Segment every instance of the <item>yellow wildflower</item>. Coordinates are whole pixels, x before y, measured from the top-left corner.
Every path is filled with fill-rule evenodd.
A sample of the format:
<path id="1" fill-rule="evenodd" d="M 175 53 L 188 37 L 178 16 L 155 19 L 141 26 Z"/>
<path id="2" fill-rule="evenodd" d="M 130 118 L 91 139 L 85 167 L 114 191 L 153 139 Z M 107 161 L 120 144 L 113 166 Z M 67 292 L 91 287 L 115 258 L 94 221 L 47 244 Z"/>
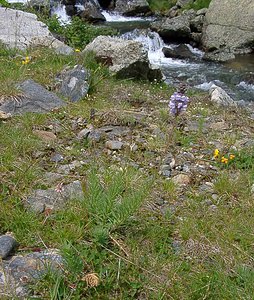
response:
<path id="1" fill-rule="evenodd" d="M 30 57 L 26 56 L 25 59 L 22 60 L 22 64 L 25 65 L 29 63 L 30 61 Z"/>
<path id="2" fill-rule="evenodd" d="M 218 157 L 220 152 L 218 151 L 220 150 L 216 149 L 215 148 L 213 157 L 216 158 Z"/>
<path id="3" fill-rule="evenodd" d="M 221 162 L 227 164 L 228 162 L 228 158 L 225 158 L 223 155 L 221 158 Z"/>
<path id="4" fill-rule="evenodd" d="M 75 52 L 80 52 L 80 49 L 75 49 Z"/>
<path id="5" fill-rule="evenodd" d="M 235 155 L 231 154 L 229 156 L 230 161 L 231 159 L 232 161 L 235 157 Z"/>

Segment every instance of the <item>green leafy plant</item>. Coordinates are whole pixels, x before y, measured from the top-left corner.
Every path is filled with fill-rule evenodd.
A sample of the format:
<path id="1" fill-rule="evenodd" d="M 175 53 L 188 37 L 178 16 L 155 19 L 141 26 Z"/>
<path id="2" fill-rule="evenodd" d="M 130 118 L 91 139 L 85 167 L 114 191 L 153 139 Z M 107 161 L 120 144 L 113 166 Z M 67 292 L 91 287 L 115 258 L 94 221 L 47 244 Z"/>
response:
<path id="1" fill-rule="evenodd" d="M 184 6 L 184 9 L 193 9 L 198 10 L 204 8 L 208 8 L 211 1 L 212 0 L 197 0 L 192 3 L 190 3 Z"/>
<path id="2" fill-rule="evenodd" d="M 132 170 L 127 170 L 116 172 L 109 171 L 101 178 L 97 175 L 95 171 L 92 171 L 89 176 L 89 189 L 85 203 L 87 210 L 91 217 L 91 224 L 93 224 L 92 235 L 95 240 L 101 243 L 105 243 L 107 239 L 107 235 L 113 230 L 128 220 L 138 209 L 143 202 L 146 193 L 144 187 L 144 181 L 140 182 L 138 173 L 136 173 Z M 140 183 L 137 187 L 133 186 L 134 181 Z M 139 186 L 143 188 L 141 190 Z"/>
<path id="3" fill-rule="evenodd" d="M 4 0 L 0 0 L 0 6 L 5 7 L 10 7 L 11 6 L 8 2 Z"/>
<path id="4" fill-rule="evenodd" d="M 174 6 L 176 4 L 177 0 L 148 0 L 149 5 L 152 11 L 157 11 L 162 12 L 167 10 Z"/>
<path id="5" fill-rule="evenodd" d="M 85 22 L 78 17 L 73 17 L 71 24 L 61 25 L 57 16 L 53 16 L 46 21 L 50 31 L 56 34 L 62 35 L 65 40 L 67 44 L 74 48 L 82 49 L 90 42 L 96 37 L 100 35 L 116 35 L 117 31 L 111 28 L 103 26 L 97 26 L 89 24 Z"/>

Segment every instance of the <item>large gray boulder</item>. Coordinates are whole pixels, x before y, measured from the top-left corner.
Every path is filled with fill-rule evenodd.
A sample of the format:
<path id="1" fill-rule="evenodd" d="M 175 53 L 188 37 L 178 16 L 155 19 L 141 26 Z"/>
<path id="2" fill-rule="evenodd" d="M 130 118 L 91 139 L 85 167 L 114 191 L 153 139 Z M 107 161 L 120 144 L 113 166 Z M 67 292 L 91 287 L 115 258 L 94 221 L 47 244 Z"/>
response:
<path id="1" fill-rule="evenodd" d="M 1 111 L 7 114 L 16 115 L 20 115 L 29 112 L 44 113 L 52 111 L 54 109 L 59 108 L 67 104 L 56 95 L 54 93 L 50 92 L 40 85 L 32 80 L 26 80 L 18 85 L 20 93 L 15 96 L 5 97 L 0 98 L 0 111 Z"/>
<path id="2" fill-rule="evenodd" d="M 197 58 L 189 48 L 186 44 L 180 44 L 173 48 L 165 47 L 162 48 L 162 51 L 165 57 L 170 58 L 187 59 L 197 59 Z"/>
<path id="3" fill-rule="evenodd" d="M 12 48 L 16 48 L 24 50 L 29 47 L 34 46 L 44 46 L 55 49 L 57 53 L 62 54 L 70 54 L 74 51 L 62 42 L 53 37 L 48 28 L 45 24 L 37 20 L 37 15 L 17 10 L 0 7 L 0 42 L 1 42 L 8 47 Z"/>
<path id="4" fill-rule="evenodd" d="M 160 70 L 155 68 L 149 64 L 147 52 L 144 49 L 142 43 L 136 41 L 128 40 L 124 40 L 120 38 L 115 37 L 103 36 L 97 36 L 91 43 L 87 45 L 83 52 L 94 52 L 96 60 L 109 66 L 110 72 L 114 74 L 118 78 L 132 78 L 154 80 L 162 80 L 162 74 Z"/>
<path id="5" fill-rule="evenodd" d="M 123 0 L 116 0 L 115 9 L 117 11 L 123 14 L 124 15 L 129 16 L 142 15 L 147 13 L 150 12 L 150 8 L 148 2 L 145 0 L 127 0 L 129 1 Z"/>
<path id="6" fill-rule="evenodd" d="M 170 42 L 171 41 L 189 41 L 191 37 L 191 33 L 190 22 L 191 17 L 186 14 L 185 14 L 172 18 L 166 18 L 162 20 L 153 22 L 150 27 L 157 32 L 158 32 L 161 37 L 166 41 Z"/>
<path id="7" fill-rule="evenodd" d="M 95 23 L 96 22 L 103 21 L 107 21 L 101 12 L 100 5 L 99 7 L 98 3 L 92 0 L 88 0 L 83 3 L 84 8 L 80 14 L 79 14 L 81 18 L 89 22 Z"/>
<path id="8" fill-rule="evenodd" d="M 207 52 L 218 51 L 223 51 L 225 50 L 234 54 L 238 54 L 252 52 L 254 48 L 254 0 L 212 0 L 206 15 L 206 23 L 203 30 L 202 41 L 203 47 Z"/>

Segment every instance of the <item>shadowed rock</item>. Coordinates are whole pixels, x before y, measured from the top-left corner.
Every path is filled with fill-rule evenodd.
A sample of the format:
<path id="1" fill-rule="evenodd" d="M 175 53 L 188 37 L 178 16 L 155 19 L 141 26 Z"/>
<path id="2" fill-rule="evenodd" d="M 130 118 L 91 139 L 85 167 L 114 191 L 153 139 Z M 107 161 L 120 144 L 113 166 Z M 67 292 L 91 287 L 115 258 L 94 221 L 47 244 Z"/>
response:
<path id="1" fill-rule="evenodd" d="M 20 115 L 29 112 L 44 113 L 52 111 L 54 109 L 59 108 L 66 105 L 64 101 L 54 94 L 55 93 L 50 92 L 43 87 L 37 83 L 30 79 L 23 82 L 17 86 L 21 92 L 21 93 L 16 96 L 10 97 L 6 97 L 4 100 L 0 101 L 0 111 L 14 115 Z"/>
<path id="2" fill-rule="evenodd" d="M 62 80 L 60 91 L 60 93 L 71 101 L 74 102 L 81 100 L 83 98 L 88 94 L 89 86 L 90 73 L 82 66 L 81 65 L 77 65 L 72 69 L 70 70 L 65 73 L 64 71 L 59 77 L 59 79 Z"/>
<path id="3" fill-rule="evenodd" d="M 128 0 L 130 1 L 122 0 L 116 0 L 115 10 L 123 14 L 123 15 L 130 16 L 143 15 L 151 11 L 148 3 L 146 0 Z"/>
<path id="4" fill-rule="evenodd" d="M 148 59 L 148 55 L 143 47 L 142 43 L 135 41 L 128 40 L 124 40 L 120 38 L 104 36 L 99 36 L 86 46 L 84 52 L 94 52 L 96 60 L 105 64 L 109 66 L 109 70 L 118 78 L 131 78 L 154 80 L 162 80 L 162 75 L 161 71 L 157 68 L 153 68 L 149 63 Z"/>

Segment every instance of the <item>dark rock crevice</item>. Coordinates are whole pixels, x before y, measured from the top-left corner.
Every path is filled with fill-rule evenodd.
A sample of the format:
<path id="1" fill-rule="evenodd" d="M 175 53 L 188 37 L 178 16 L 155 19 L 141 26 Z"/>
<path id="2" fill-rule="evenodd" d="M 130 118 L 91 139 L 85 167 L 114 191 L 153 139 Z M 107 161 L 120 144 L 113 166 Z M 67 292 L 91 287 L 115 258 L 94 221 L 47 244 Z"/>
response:
<path id="1" fill-rule="evenodd" d="M 102 9 L 110 9 L 114 8 L 115 1 L 113 0 L 98 0 L 99 3 Z"/>

